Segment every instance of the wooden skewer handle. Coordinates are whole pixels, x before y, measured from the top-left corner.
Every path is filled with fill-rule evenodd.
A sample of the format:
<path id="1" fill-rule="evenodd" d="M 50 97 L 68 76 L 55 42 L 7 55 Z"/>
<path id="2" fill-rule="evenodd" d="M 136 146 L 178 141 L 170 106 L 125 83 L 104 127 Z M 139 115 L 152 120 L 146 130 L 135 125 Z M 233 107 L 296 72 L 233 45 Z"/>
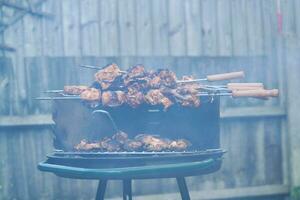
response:
<path id="1" fill-rule="evenodd" d="M 261 89 L 259 90 L 240 90 L 242 91 L 236 90 L 232 91 L 232 96 L 235 97 L 277 97 L 279 95 L 279 91 L 278 89 L 266 90 Z"/>
<path id="2" fill-rule="evenodd" d="M 244 72 L 242 71 L 238 71 L 240 72 L 234 72 L 221 74 L 209 75 L 206 77 L 208 81 L 217 81 L 226 80 L 240 78 L 244 78 L 245 76 Z"/>
<path id="3" fill-rule="evenodd" d="M 248 86 L 244 87 L 243 85 L 243 87 L 239 86 L 234 86 L 236 87 L 228 87 L 228 89 L 233 91 L 236 90 L 263 90 L 263 87 L 252 87 Z"/>
<path id="4" fill-rule="evenodd" d="M 255 90 L 264 89 L 264 85 L 261 83 L 228 83 L 227 86 L 228 89 L 233 90 Z"/>

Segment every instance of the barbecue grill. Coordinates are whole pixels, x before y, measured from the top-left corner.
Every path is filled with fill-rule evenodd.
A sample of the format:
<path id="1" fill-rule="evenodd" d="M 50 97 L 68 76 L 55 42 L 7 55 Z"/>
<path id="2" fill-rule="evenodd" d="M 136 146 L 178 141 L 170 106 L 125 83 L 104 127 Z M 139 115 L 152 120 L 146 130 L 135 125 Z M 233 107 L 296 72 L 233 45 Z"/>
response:
<path id="1" fill-rule="evenodd" d="M 97 193 L 96 199 L 104 199 L 104 195 L 107 181 L 111 179 L 123 180 L 123 199 L 132 199 L 131 184 L 131 179 L 164 178 L 176 178 L 181 193 L 182 199 L 186 200 L 190 199 L 184 177 L 212 173 L 220 169 L 222 161 L 222 157 L 225 151 L 220 149 L 219 107 L 220 103 L 219 97 L 201 97 L 201 104 L 203 105 L 198 108 L 191 108 L 173 105 L 168 111 L 164 111 L 163 107 L 157 106 L 142 105 L 138 108 L 134 109 L 126 106 L 112 107 L 107 107 L 97 106 L 93 108 L 87 106 L 80 100 L 73 99 L 67 100 L 53 100 L 53 120 L 55 121 L 54 132 L 55 137 L 54 141 L 54 145 L 57 150 L 48 156 L 47 160 L 39 164 L 40 170 L 54 173 L 59 176 L 67 178 L 88 179 L 95 179 L 100 180 Z M 163 137 L 167 137 L 173 139 L 180 138 L 184 138 L 192 142 L 192 146 L 185 151 L 181 152 L 173 151 L 151 152 L 75 152 L 73 149 L 74 145 L 78 144 L 83 137 L 90 140 L 101 137 L 109 136 L 113 134 L 118 130 L 122 130 L 132 137 L 139 133 L 154 133 Z"/>

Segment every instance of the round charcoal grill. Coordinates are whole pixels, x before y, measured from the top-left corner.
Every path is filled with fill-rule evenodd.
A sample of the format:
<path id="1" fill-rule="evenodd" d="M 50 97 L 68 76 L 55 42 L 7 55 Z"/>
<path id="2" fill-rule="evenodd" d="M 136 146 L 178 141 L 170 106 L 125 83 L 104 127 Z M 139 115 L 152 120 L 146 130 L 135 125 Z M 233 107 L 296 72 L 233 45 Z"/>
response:
<path id="1" fill-rule="evenodd" d="M 132 199 L 131 185 L 132 179 L 176 178 L 182 199 L 185 200 L 190 200 L 188 189 L 185 181 L 185 177 L 212 173 L 220 169 L 222 162 L 222 157 L 225 152 L 220 149 L 219 110 L 219 98 L 215 98 L 210 101 L 206 100 L 202 101 L 202 106 L 196 109 L 192 108 L 185 108 L 178 106 L 173 106 L 166 113 L 159 107 L 144 106 L 134 109 L 124 106 L 113 108 L 98 107 L 94 109 L 88 108 L 80 101 L 72 100 L 54 100 L 54 107 L 53 118 L 56 124 L 54 130 L 55 137 L 54 146 L 63 151 L 56 151 L 52 154 L 47 156 L 47 160 L 39 164 L 38 168 L 42 171 L 50 172 L 62 177 L 78 179 L 94 179 L 99 181 L 96 199 L 100 200 L 104 199 L 104 195 L 106 188 L 107 180 L 123 180 L 123 199 Z M 74 146 L 84 139 L 93 141 L 106 136 L 112 136 L 117 130 L 121 130 L 128 134 L 129 138 L 133 138 L 139 133 L 147 133 L 160 135 L 163 138 L 177 139 L 182 138 L 186 139 L 192 143 L 192 147 L 184 152 L 74 152 Z"/>

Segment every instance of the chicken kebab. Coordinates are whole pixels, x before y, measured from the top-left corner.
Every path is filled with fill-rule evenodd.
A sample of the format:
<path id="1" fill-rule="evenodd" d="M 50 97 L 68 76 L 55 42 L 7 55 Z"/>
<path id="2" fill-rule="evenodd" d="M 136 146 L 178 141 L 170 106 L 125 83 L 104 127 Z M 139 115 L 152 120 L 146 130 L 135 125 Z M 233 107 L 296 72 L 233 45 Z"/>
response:
<path id="1" fill-rule="evenodd" d="M 195 83 L 191 84 L 183 84 L 177 83 L 177 78 L 175 73 L 166 69 L 162 69 L 155 71 L 148 71 L 141 65 L 137 65 L 130 68 L 125 73 L 115 64 L 111 64 L 100 70 L 95 75 L 95 80 L 91 87 L 81 86 L 64 86 L 64 94 L 71 95 L 80 95 L 80 98 L 88 102 L 98 102 L 105 106 L 113 107 L 127 104 L 132 107 L 136 108 L 144 103 L 152 105 L 162 105 L 165 110 L 176 103 L 180 104 L 183 106 L 198 107 L 200 104 L 200 98 L 196 95 L 199 90 L 199 84 Z M 189 80 L 194 77 L 183 77 L 183 80 Z"/>
<path id="2" fill-rule="evenodd" d="M 126 133 L 120 131 L 111 137 L 104 137 L 99 141 L 89 142 L 86 140 L 79 141 L 81 142 L 73 148 L 78 151 L 96 151 L 109 152 L 132 151 L 143 151 L 152 152 L 173 151 L 184 151 L 188 149 L 192 144 L 188 141 L 183 139 L 173 140 L 165 139 L 158 136 L 143 134 L 136 135 L 134 139 L 129 139 Z"/>

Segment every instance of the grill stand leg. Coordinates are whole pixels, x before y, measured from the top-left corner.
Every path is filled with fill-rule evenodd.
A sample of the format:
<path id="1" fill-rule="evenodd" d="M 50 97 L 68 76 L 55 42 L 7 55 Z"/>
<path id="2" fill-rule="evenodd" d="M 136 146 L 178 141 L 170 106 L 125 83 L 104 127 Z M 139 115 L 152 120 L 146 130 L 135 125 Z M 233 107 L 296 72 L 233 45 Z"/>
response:
<path id="1" fill-rule="evenodd" d="M 131 182 L 133 182 L 129 179 L 130 180 L 123 180 L 123 200 L 132 200 L 132 186 Z"/>
<path id="2" fill-rule="evenodd" d="M 176 178 L 177 182 L 180 192 L 182 200 L 190 200 L 190 197 L 186 182 L 184 177 L 178 177 Z"/>
<path id="3" fill-rule="evenodd" d="M 107 180 L 99 180 L 97 191 L 96 198 L 96 200 L 104 200 L 104 197 L 107 184 Z"/>

